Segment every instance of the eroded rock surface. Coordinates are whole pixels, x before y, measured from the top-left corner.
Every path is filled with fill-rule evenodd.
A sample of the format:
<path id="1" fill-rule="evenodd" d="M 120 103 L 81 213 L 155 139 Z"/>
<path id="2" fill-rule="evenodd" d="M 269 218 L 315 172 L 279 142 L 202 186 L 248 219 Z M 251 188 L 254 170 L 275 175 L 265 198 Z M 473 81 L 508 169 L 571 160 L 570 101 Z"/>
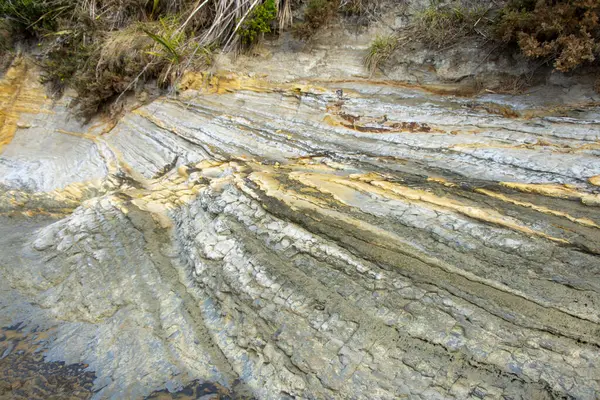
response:
<path id="1" fill-rule="evenodd" d="M 370 81 L 275 82 L 223 73 L 218 76 L 189 76 L 183 83 L 189 89 L 177 98 L 164 98 L 128 113 L 114 126 L 80 127 L 67 119 L 66 103 L 52 104 L 31 78 L 3 83 L 0 100 L 3 113 L 0 194 L 0 326 L 21 325 L 49 332 L 43 348 L 46 361 L 88 366 L 95 378 L 90 395 L 96 398 L 142 398 L 209 382 L 235 398 L 461 399 L 470 398 L 525 399 L 565 398 L 596 399 L 600 394 L 600 131 L 597 105 L 547 105 L 548 99 L 491 96 L 469 99 L 439 94 L 440 90 Z"/>

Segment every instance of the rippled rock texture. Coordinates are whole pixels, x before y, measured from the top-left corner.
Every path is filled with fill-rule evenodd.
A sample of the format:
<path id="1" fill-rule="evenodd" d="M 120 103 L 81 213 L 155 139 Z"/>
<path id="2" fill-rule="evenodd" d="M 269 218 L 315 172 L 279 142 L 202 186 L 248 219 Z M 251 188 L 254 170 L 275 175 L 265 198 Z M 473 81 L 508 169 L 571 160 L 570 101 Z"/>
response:
<path id="1" fill-rule="evenodd" d="M 97 123 L 84 127 L 68 117 L 65 100 L 53 103 L 27 73 L 25 62 L 10 70 L 1 85 L 0 222 L 0 325 L 20 324 L 22 332 L 47 331 L 42 350 L 46 361 L 83 366 L 96 378 L 87 395 L 97 398 L 161 398 L 181 389 L 195 397 L 208 386 L 231 398 L 388 399 L 539 399 L 562 398 L 596 399 L 600 394 L 600 111 L 595 104 L 556 105 L 548 98 L 488 96 L 468 99 L 445 94 L 450 88 L 405 86 L 373 81 L 275 82 L 230 74 L 187 76 L 179 98 L 163 98 L 125 114 L 116 125 Z"/>

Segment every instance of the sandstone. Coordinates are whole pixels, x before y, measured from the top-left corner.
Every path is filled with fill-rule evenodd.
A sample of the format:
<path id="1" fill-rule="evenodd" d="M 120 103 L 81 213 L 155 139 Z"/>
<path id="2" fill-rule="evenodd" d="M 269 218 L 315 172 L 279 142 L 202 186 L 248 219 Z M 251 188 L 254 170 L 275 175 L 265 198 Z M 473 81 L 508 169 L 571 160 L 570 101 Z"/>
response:
<path id="1" fill-rule="evenodd" d="M 160 99 L 125 114 L 108 133 L 93 138 L 67 118 L 67 110 L 44 100 L 35 81 L 25 80 L 21 93 L 48 113 L 20 111 L 19 121 L 32 127 L 18 130 L 0 150 L 0 324 L 47 328 L 49 335 L 43 346 L 44 361 L 86 365 L 94 373 L 93 398 L 142 398 L 160 390 L 178 390 L 200 381 L 258 398 L 378 399 L 553 398 L 596 399 L 600 393 L 600 227 L 597 180 L 600 170 L 595 142 L 600 135 L 595 105 L 569 121 L 554 112 L 545 98 L 491 95 L 471 100 L 532 112 L 527 119 L 465 107 L 465 99 L 378 81 L 321 81 L 318 90 L 299 83 L 261 81 L 228 74 L 228 91 L 186 92 L 182 98 Z M 387 130 L 392 123 L 425 124 L 436 129 L 419 131 Z M 370 122 L 364 126 L 341 124 L 345 115 L 356 115 Z M 336 89 L 350 93 L 336 106 Z"/>

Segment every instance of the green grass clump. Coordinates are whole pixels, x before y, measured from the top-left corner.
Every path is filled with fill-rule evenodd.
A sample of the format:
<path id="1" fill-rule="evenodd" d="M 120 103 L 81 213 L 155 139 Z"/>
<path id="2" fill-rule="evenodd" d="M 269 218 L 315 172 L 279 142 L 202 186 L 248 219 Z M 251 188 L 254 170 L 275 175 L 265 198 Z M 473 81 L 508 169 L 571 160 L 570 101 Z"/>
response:
<path id="1" fill-rule="evenodd" d="M 5 21 L 10 22 L 15 30 L 31 36 L 39 36 L 46 33 L 54 31 L 58 26 L 57 19 L 66 14 L 73 9 L 73 4 L 65 0 L 0 0 L 0 15 Z"/>
<path id="2" fill-rule="evenodd" d="M 385 36 L 377 36 L 370 46 L 364 60 L 365 67 L 372 73 L 374 73 L 376 69 L 390 57 L 398 45 L 398 38 L 394 35 L 389 35 Z"/>
<path id="3" fill-rule="evenodd" d="M 249 46 L 255 43 L 259 38 L 261 34 L 267 33 L 271 32 L 271 26 L 277 17 L 277 8 L 274 0 L 266 0 L 264 3 L 254 8 L 242 23 L 238 29 L 237 32 L 242 42 L 245 46 Z"/>
<path id="4" fill-rule="evenodd" d="M 429 47 L 439 49 L 456 43 L 460 40 L 464 38 L 478 33 L 477 28 L 479 24 L 483 25 L 482 21 L 489 10 L 480 6 L 466 6 L 460 3 L 457 3 L 449 6 L 442 6 L 432 5 L 417 13 L 415 20 L 412 25 L 414 38 L 419 39 Z"/>

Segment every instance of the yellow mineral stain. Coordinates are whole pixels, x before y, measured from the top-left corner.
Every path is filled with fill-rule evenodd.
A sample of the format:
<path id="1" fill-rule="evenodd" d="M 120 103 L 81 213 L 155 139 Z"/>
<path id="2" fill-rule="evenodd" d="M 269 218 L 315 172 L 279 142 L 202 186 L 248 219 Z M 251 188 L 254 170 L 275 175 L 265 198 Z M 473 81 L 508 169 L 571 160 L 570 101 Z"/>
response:
<path id="1" fill-rule="evenodd" d="M 505 216 L 494 210 L 474 207 L 469 205 L 465 205 L 453 200 L 436 196 L 424 191 L 412 189 L 404 186 L 384 181 L 372 181 L 371 184 L 385 189 L 408 199 L 415 199 L 449 209 L 474 219 L 490 223 L 530 235 L 539 236 L 560 243 L 568 244 L 570 241 L 560 238 L 556 238 L 539 231 L 534 230 L 523 225 L 513 218 Z"/>
<path id="2" fill-rule="evenodd" d="M 347 167 L 340 163 L 331 163 L 324 160 L 321 163 L 321 160 L 315 163 L 310 163 L 303 160 L 297 163 L 288 164 L 280 167 L 289 171 L 311 171 L 325 173 L 329 173 L 333 174 L 337 171 L 342 170 Z"/>
<path id="3" fill-rule="evenodd" d="M 337 201 L 343 204 L 352 206 L 356 204 L 355 198 L 358 193 L 355 189 L 349 185 L 344 185 L 346 178 L 342 177 L 337 177 L 332 175 L 316 173 L 298 172 L 293 172 L 289 174 L 290 178 L 300 182 L 307 186 L 320 191 L 320 192 L 329 194 Z"/>
<path id="4" fill-rule="evenodd" d="M 440 184 L 447 187 L 457 187 L 458 185 L 445 179 L 440 177 L 428 177 L 427 180 L 428 182 L 432 182 Z"/>
<path id="5" fill-rule="evenodd" d="M 60 129 L 56 129 L 56 132 L 63 134 L 69 135 L 94 141 L 98 140 L 96 135 L 89 134 L 87 133 L 73 132 Z"/>
<path id="6" fill-rule="evenodd" d="M 584 204 L 590 206 L 600 206 L 600 194 L 591 194 L 578 191 L 572 185 L 546 184 L 532 184 L 512 182 L 499 182 L 502 186 L 526 193 L 540 194 L 544 196 L 572 200 L 579 200 Z"/>
<path id="7" fill-rule="evenodd" d="M 210 187 L 222 185 L 221 180 L 230 183 L 233 179 L 231 175 L 219 179 L 219 177 L 227 168 L 234 170 L 240 167 L 236 162 L 226 163 L 206 160 L 197 164 L 195 168 L 200 170 L 190 174 L 190 168 L 183 166 L 156 179 L 144 179 L 142 188 L 122 188 L 119 192 L 131 198 L 131 204 L 141 210 L 151 213 L 156 222 L 163 228 L 171 228 L 172 222 L 168 213 L 175 208 L 189 203 L 194 200 L 197 196 L 206 186 L 197 182 L 197 176 L 210 176 Z M 124 205 L 121 210 L 125 213 L 130 212 Z"/>
<path id="8" fill-rule="evenodd" d="M 203 170 L 208 168 L 220 166 L 224 164 L 223 162 L 212 160 L 203 160 L 195 165 L 195 168 Z"/>
<path id="9" fill-rule="evenodd" d="M 596 175 L 596 176 L 591 177 L 588 179 L 589 183 L 596 186 L 600 186 L 600 175 Z"/>
<path id="10" fill-rule="evenodd" d="M 342 127 L 364 133 L 390 134 L 395 133 L 406 133 L 417 134 L 421 133 L 432 134 L 442 134 L 446 132 L 424 123 L 401 121 L 393 121 L 387 120 L 387 117 L 358 117 L 347 115 L 330 107 L 328 111 L 332 111 L 324 117 L 323 122 L 334 127 Z"/>
<path id="11" fill-rule="evenodd" d="M 542 237 L 555 242 L 566 244 L 571 243 L 564 239 L 551 236 L 543 232 L 532 229 L 522 224 L 518 220 L 503 215 L 494 210 L 481 208 L 463 204 L 455 200 L 437 196 L 425 191 L 411 188 L 395 183 L 383 180 L 381 176 L 377 180 L 377 174 L 359 175 L 353 175 L 348 178 L 344 177 L 306 173 L 291 173 L 290 177 L 306 185 L 331 195 L 337 200 L 347 205 L 356 206 L 356 190 L 367 194 L 372 193 L 389 199 L 418 204 L 432 209 L 446 212 L 450 210 L 474 219 L 503 227 L 529 235 Z"/>
<path id="12" fill-rule="evenodd" d="M 181 166 L 177 168 L 177 172 L 181 177 L 185 177 L 186 179 L 189 175 L 188 172 L 188 168 L 185 166 Z"/>
<path id="13" fill-rule="evenodd" d="M 132 111 L 132 113 L 140 116 L 148 120 L 160 128 L 168 131 L 173 133 L 177 133 L 176 128 L 171 126 L 167 126 L 163 121 L 152 114 L 148 112 L 141 108 L 139 108 Z M 126 119 L 121 120 L 126 124 L 130 126 L 135 127 Z"/>
<path id="14" fill-rule="evenodd" d="M 395 87 L 418 90 L 434 94 L 462 96 L 468 97 L 476 94 L 480 91 L 472 85 L 458 84 L 412 84 L 407 82 L 378 80 L 374 79 L 363 79 L 357 78 L 355 79 L 346 79 L 324 80 L 316 79 L 311 81 L 312 83 L 321 84 L 334 84 L 353 83 L 366 84 L 380 86 Z"/>
<path id="15" fill-rule="evenodd" d="M 308 83 L 297 82 L 289 83 L 274 83 L 267 80 L 265 76 L 253 76 L 243 75 L 228 71 L 217 71 L 216 73 L 206 72 L 187 72 L 183 75 L 179 88 L 182 91 L 190 89 L 194 90 L 207 94 L 220 94 L 231 93 L 239 91 L 250 91 L 262 93 L 269 92 L 287 92 L 291 94 L 300 94 L 312 92 L 324 92 L 328 90 Z"/>
<path id="16" fill-rule="evenodd" d="M 30 64 L 26 59 L 18 58 L 8 70 L 2 80 L 0 80 L 0 153 L 2 153 L 4 147 L 11 142 L 19 126 L 19 119 L 22 113 L 36 114 L 42 112 L 49 112 L 42 105 L 50 102 L 46 97 L 42 86 L 38 83 L 37 78 L 33 77 L 29 72 Z"/>
<path id="17" fill-rule="evenodd" d="M 335 127 L 343 127 L 341 120 L 338 119 L 334 116 L 330 114 L 328 114 L 323 118 L 323 122 L 330 126 Z"/>
<path id="18" fill-rule="evenodd" d="M 474 191 L 500 200 L 509 203 L 523 207 L 529 208 L 542 213 L 565 218 L 572 222 L 574 222 L 583 226 L 596 228 L 600 229 L 600 226 L 592 220 L 588 218 L 579 218 L 571 216 L 567 213 L 555 210 L 528 202 L 517 200 L 505 195 L 485 189 L 478 188 Z"/>
<path id="19" fill-rule="evenodd" d="M 328 205 L 326 202 L 315 197 L 310 196 L 292 191 L 283 190 L 283 187 L 276 177 L 272 170 L 267 169 L 253 172 L 247 177 L 254 182 L 269 196 L 276 197 L 288 204 L 294 211 L 298 211 L 299 209 L 307 206 L 320 208 L 324 208 Z M 235 181 L 239 187 L 247 193 L 246 186 L 242 178 Z"/>
<path id="20" fill-rule="evenodd" d="M 513 145 L 496 142 L 492 142 L 490 143 L 461 143 L 450 146 L 451 149 L 477 149 L 482 148 L 503 149 L 514 149 L 516 150 L 531 149 L 531 145 Z"/>
<path id="21" fill-rule="evenodd" d="M 579 192 L 572 188 L 565 185 L 551 184 L 532 184 L 512 182 L 500 182 L 500 185 L 509 188 L 521 191 L 521 192 L 539 194 L 550 197 L 555 197 L 565 199 L 579 199 L 581 195 Z"/>
<path id="22" fill-rule="evenodd" d="M 14 210 L 10 211 L 0 212 L 0 216 L 6 216 L 10 217 L 14 216 L 19 215 L 31 218 L 37 216 L 44 216 L 58 219 L 59 218 L 63 218 L 67 216 L 73 212 L 73 209 L 69 209 L 61 210 L 58 212 L 50 212 L 46 210 L 40 209 L 33 210 L 29 210 L 21 211 Z"/>
<path id="23" fill-rule="evenodd" d="M 573 146 L 561 144 L 553 143 L 546 140 L 539 140 L 534 143 L 530 143 L 513 145 L 500 142 L 480 143 L 462 143 L 449 146 L 453 149 L 467 149 L 471 148 L 473 149 L 484 148 L 503 149 L 526 150 L 535 150 L 541 148 L 545 148 L 545 151 L 550 151 L 556 153 L 574 153 L 583 151 L 600 149 L 600 144 L 589 144 Z"/>
<path id="24" fill-rule="evenodd" d="M 186 72 L 182 78 L 179 86 L 181 90 L 193 89 L 204 93 L 215 94 L 221 94 L 243 90 L 247 90 L 259 92 L 268 92 L 273 90 L 272 86 L 265 80 L 258 78 L 240 75 L 230 72 L 219 72 L 215 73 L 203 72 L 198 73 L 194 72 Z"/>
<path id="25" fill-rule="evenodd" d="M 363 236 L 368 242 L 381 247 L 388 247 L 388 243 L 395 243 L 400 246 L 396 249 L 405 254 L 429 265 L 466 278 L 471 281 L 482 283 L 506 293 L 510 293 L 546 307 L 552 306 L 536 298 L 532 298 L 525 293 L 493 280 L 482 277 L 470 272 L 436 259 L 432 258 L 406 246 L 403 238 L 391 232 L 362 220 L 352 217 L 347 214 L 323 206 L 321 201 L 314 202 L 312 198 L 306 198 L 293 191 L 285 189 L 274 177 L 272 173 L 263 171 L 259 171 L 251 173 L 248 178 L 252 181 L 268 196 L 282 201 L 293 210 L 309 210 L 335 220 L 340 221 L 365 233 Z M 243 179 L 238 179 L 238 185 L 241 190 L 257 198 L 252 189 L 248 188 Z M 314 220 L 319 221 L 318 217 L 311 215 Z M 571 312 L 558 308 L 565 312 Z"/>
<path id="26" fill-rule="evenodd" d="M 90 181 L 73 183 L 61 189 L 45 192 L 34 193 L 23 191 L 13 190 L 0 193 L 0 204 L 6 202 L 11 205 L 11 210 L 2 214 L 3 215 L 21 214 L 30 217 L 38 215 L 43 215 L 55 217 L 63 217 L 73 212 L 74 209 L 80 205 L 84 198 L 88 195 L 90 191 L 108 191 L 111 187 L 112 183 L 107 180 L 96 179 Z M 61 204 L 60 208 L 54 208 L 50 211 L 39 208 L 38 204 L 47 204 L 52 203 Z"/>

